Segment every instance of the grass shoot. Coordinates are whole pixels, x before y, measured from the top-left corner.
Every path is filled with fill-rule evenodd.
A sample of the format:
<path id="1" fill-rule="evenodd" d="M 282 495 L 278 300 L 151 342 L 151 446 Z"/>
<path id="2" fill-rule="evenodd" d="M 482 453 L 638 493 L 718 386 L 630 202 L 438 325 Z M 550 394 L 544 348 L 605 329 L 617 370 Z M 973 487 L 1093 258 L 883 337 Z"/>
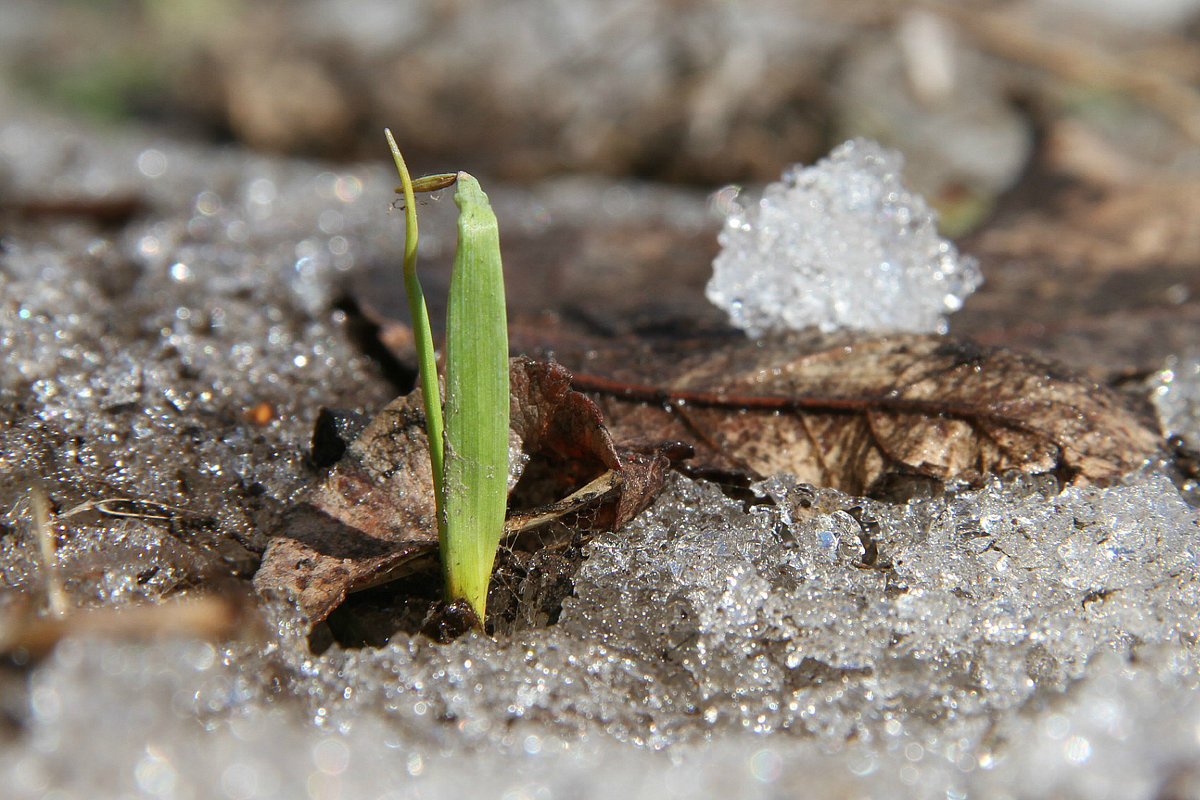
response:
<path id="1" fill-rule="evenodd" d="M 506 310 L 497 221 L 486 196 L 475 178 L 464 172 L 412 179 L 391 133 L 385 132 L 401 179 L 406 223 L 406 239 L 403 272 L 416 346 L 433 475 L 446 600 L 468 602 L 482 625 L 485 616 L 488 585 L 504 526 L 507 497 L 509 406 L 509 376 Z M 417 228 L 415 191 L 433 191 L 456 183 L 455 203 L 459 210 L 457 247 L 451 279 L 447 316 L 444 415 L 427 307 L 416 271 Z"/>

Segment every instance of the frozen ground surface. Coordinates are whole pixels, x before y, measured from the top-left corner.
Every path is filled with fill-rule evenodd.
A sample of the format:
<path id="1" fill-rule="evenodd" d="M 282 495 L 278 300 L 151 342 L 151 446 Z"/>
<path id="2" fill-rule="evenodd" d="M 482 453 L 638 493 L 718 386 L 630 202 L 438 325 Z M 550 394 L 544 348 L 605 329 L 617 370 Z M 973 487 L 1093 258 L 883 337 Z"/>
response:
<path id="1" fill-rule="evenodd" d="M 938 236 L 935 216 L 922 198 L 907 191 L 901 181 L 902 156 L 866 139 L 855 139 L 842 145 L 813 167 L 792 166 L 780 181 L 769 185 L 756 205 L 734 203 L 720 238 L 723 249 L 715 261 L 707 296 L 729 314 L 731 323 L 754 337 L 773 331 L 800 330 L 812 325 L 828 332 L 838 328 L 946 332 L 945 314 L 961 309 L 963 301 L 982 281 L 974 259 L 959 256 L 954 245 Z"/>
<path id="2" fill-rule="evenodd" d="M 24 732 L 0 757 L 0 774 L 22 797 L 61 788 L 61 797 L 443 797 L 464 792 L 490 797 L 582 797 L 825 796 L 1154 798 L 1200 796 L 1200 700 L 1194 639 L 1200 613 L 1196 560 L 1197 518 L 1165 477 L 1150 472 L 1110 491 L 1073 490 L 1049 499 L 1035 485 L 995 483 L 977 491 L 901 507 L 867 506 L 895 574 L 857 568 L 857 524 L 844 510 L 793 517 L 797 492 L 780 479 L 765 487 L 780 504 L 747 513 L 710 486 L 679 480 L 655 509 L 627 531 L 597 541 L 559 626 L 501 643 L 474 637 L 447 647 L 407 638 L 381 650 L 310 655 L 286 611 L 274 609 L 278 626 L 264 645 L 66 643 L 30 675 Z M 822 492 L 816 506 L 832 510 L 852 499 Z"/>
<path id="3" fill-rule="evenodd" d="M 268 605 L 265 635 L 215 644 L 186 640 L 134 644 L 91 639 L 65 641 L 44 661 L 0 683 L 0 783 L 11 797 L 279 798 L 550 797 L 1200 797 L 1199 517 L 1165 473 L 1150 467 L 1112 489 L 1077 488 L 1058 495 L 1034 481 L 1012 479 L 901 505 L 885 505 L 771 478 L 757 492 L 775 502 L 744 507 L 710 485 L 677 478 L 655 506 L 626 530 L 595 540 L 558 625 L 499 642 L 472 636 L 445 647 L 399 635 L 385 649 L 310 653 L 297 621 L 284 606 Z M 188 509 L 206 521 L 171 529 L 148 514 L 120 518 L 85 512 L 59 521 L 59 559 L 73 603 L 120 604 L 253 569 L 229 541 L 253 542 L 271 516 L 311 474 L 302 458 L 319 405 L 381 406 L 388 392 L 330 305 L 343 277 L 399 252 L 396 219 L 384 216 L 392 180 L 383 168 L 341 169 L 65 133 L 33 122 L 0 127 L 0 151 L 16 196 L 128 190 L 146 195 L 152 212 L 110 236 L 70 222 L 45 235 L 14 227 L 0 253 L 0 397 L 0 571 L 5 609 L 44 586 L 29 525 L 28 489 L 39 482 L 63 511 L 84 500 L 128 496 Z M 1160 408 L 1196 402 L 1194 381 L 1162 382 Z M 894 569 L 861 569 L 865 534 Z M 266 422 L 250 423 L 245 412 L 265 401 L 275 409 Z"/>

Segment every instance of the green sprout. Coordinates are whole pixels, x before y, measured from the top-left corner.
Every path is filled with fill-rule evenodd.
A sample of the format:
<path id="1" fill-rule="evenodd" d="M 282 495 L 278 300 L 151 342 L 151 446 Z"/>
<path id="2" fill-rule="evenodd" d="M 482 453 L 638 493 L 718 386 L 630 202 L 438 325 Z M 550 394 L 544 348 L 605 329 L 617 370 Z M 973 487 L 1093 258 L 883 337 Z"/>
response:
<path id="1" fill-rule="evenodd" d="M 506 309 L 497 220 L 476 178 L 466 173 L 432 175 L 412 180 L 390 130 L 384 131 L 401 178 L 406 222 L 406 239 L 403 272 L 418 360 L 419 380 L 424 400 L 446 600 L 467 602 L 482 625 L 485 615 L 488 585 L 504 527 L 507 497 L 510 400 Z M 456 183 L 455 203 L 459 210 L 457 250 L 452 271 L 447 313 L 444 417 L 427 306 L 416 271 L 417 227 L 415 193 L 443 188 Z"/>

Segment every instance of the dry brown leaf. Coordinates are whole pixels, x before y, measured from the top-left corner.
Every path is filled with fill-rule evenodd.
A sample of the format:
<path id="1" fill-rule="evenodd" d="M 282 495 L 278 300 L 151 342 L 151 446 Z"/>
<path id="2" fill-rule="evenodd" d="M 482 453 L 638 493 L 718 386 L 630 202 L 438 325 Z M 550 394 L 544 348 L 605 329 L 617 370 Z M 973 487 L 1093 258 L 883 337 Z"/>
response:
<path id="1" fill-rule="evenodd" d="M 347 593 L 388 581 L 407 569 L 415 559 L 433 553 L 437 546 L 436 514 L 423 407 L 419 391 L 393 401 L 353 439 L 323 476 L 282 517 L 253 582 L 258 592 L 278 592 L 293 598 L 312 622 L 321 621 L 344 600 Z M 668 460 L 658 453 L 625 452 L 615 446 L 593 401 L 571 389 L 571 374 L 558 365 L 513 358 L 510 367 L 513 443 L 534 461 L 554 467 L 538 474 L 552 476 L 557 498 L 602 475 L 612 474 L 603 491 L 594 492 L 569 509 L 577 516 L 586 509 L 589 529 L 616 529 L 644 507 L 661 488 Z M 526 465 L 521 461 L 510 464 L 510 491 Z M 526 512 L 522 521 L 539 516 Z"/>
<path id="2" fill-rule="evenodd" d="M 1109 481 L 1135 468 L 1158 449 L 1160 436 L 1146 416 L 1138 413 L 1127 399 L 1044 360 L 938 336 L 898 335 L 857 341 L 847 339 L 805 351 L 799 339 L 729 345 L 681 359 L 626 360 L 618 382 L 576 374 L 576 388 L 599 392 L 610 430 L 620 439 L 681 440 L 695 442 L 697 467 L 754 474 L 791 473 L 803 481 L 861 494 L 877 490 L 895 475 L 918 475 L 943 481 L 1017 470 L 1083 483 Z"/>
<path id="3" fill-rule="evenodd" d="M 617 530 L 645 508 L 663 485 L 669 462 L 659 441 L 642 448 L 620 447 L 616 445 L 599 409 L 591 399 L 571 388 L 572 374 L 559 364 L 520 358 L 513 359 L 511 373 L 513 401 L 512 430 L 521 438 L 523 451 L 552 461 L 555 477 L 563 484 L 555 496 L 562 496 L 568 487 L 582 484 L 608 469 L 619 473 L 620 480 L 601 502 L 588 505 L 586 517 L 575 517 L 574 522 L 589 530 Z"/>
<path id="4" fill-rule="evenodd" d="M 354 439 L 343 456 L 282 517 L 253 581 L 257 592 L 277 591 L 293 599 L 314 622 L 325 618 L 350 592 L 375 584 L 416 557 L 431 551 L 437 544 L 436 515 L 423 407 L 418 391 L 393 401 Z"/>

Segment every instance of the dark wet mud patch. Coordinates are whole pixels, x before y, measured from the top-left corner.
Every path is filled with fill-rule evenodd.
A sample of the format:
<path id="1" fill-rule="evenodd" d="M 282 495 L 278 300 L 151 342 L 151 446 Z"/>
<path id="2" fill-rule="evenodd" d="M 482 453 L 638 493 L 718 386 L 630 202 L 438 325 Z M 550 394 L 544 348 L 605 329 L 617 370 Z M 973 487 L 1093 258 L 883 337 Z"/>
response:
<path id="1" fill-rule="evenodd" d="M 335 643 L 345 649 L 383 647 L 398 634 L 421 635 L 444 643 L 458 637 L 469 628 L 455 609 L 444 602 L 440 563 L 432 556 L 419 563 L 411 574 L 383 585 L 353 593 L 312 630 L 307 640 L 313 653 L 319 655 Z M 488 596 L 487 632 L 500 639 L 524 632 L 548 627 L 558 623 L 564 600 L 574 593 L 574 578 L 583 561 L 584 535 L 561 524 L 552 524 L 539 531 L 527 532 L 499 550 Z"/>

